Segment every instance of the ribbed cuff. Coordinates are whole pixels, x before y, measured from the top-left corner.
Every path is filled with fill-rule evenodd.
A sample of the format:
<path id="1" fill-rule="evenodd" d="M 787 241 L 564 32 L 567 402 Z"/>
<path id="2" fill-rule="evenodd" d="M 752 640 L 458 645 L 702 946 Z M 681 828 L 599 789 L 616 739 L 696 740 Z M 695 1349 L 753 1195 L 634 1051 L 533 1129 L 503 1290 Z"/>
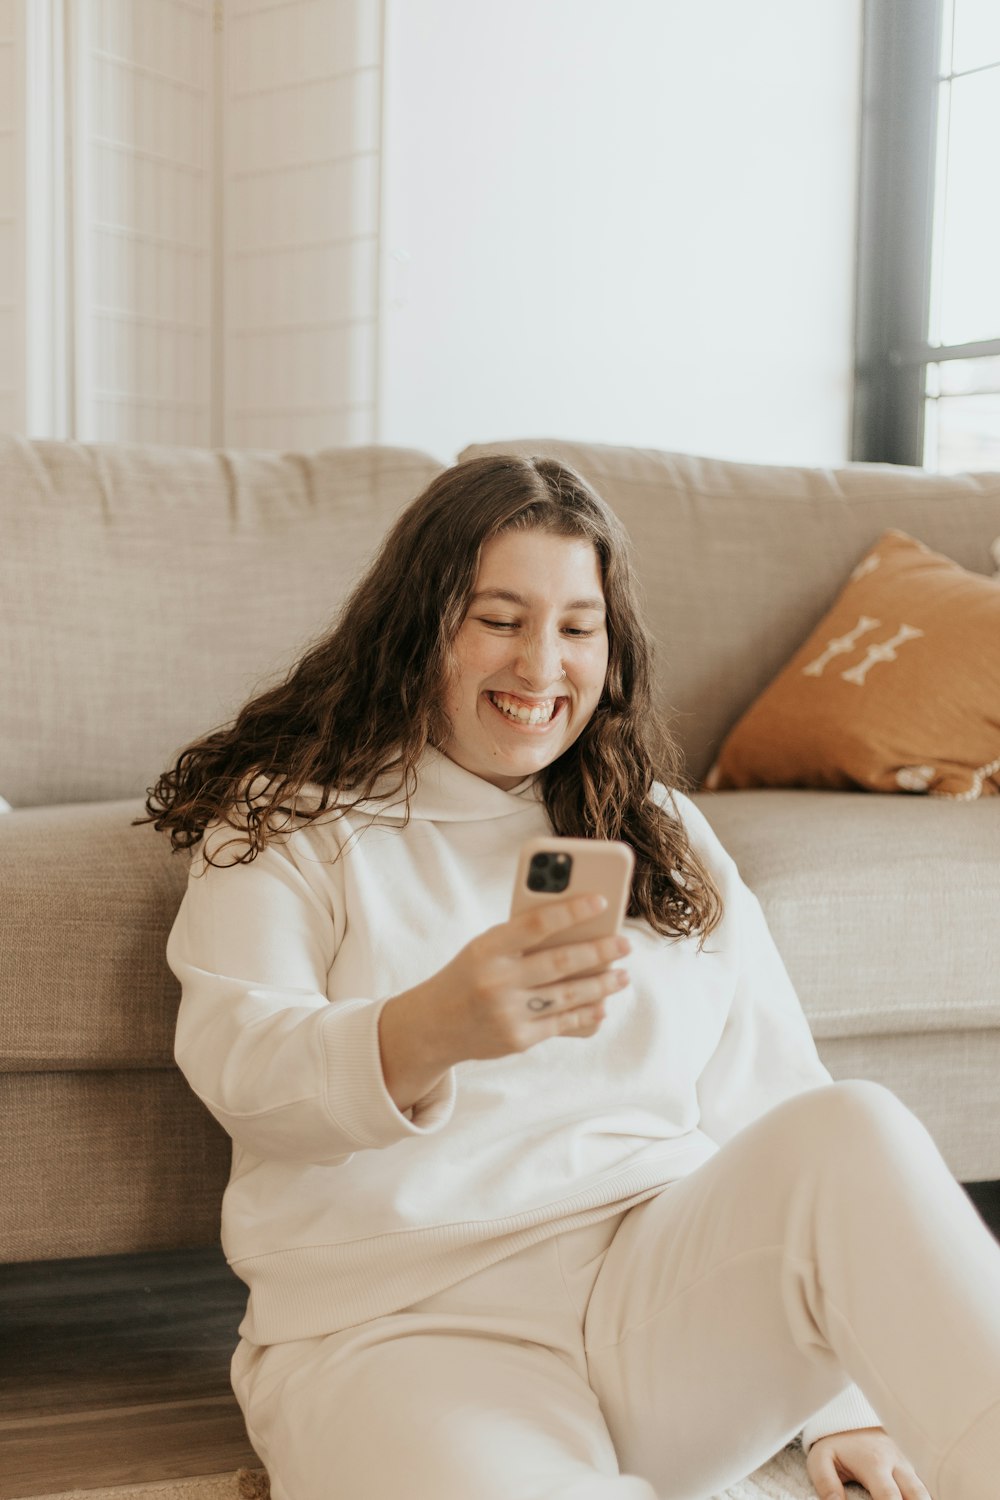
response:
<path id="1" fill-rule="evenodd" d="M 835 1398 L 824 1406 L 807 1421 L 802 1431 L 802 1443 L 805 1453 L 820 1438 L 834 1433 L 883 1425 L 879 1416 L 859 1388 L 852 1383 Z"/>
<path id="2" fill-rule="evenodd" d="M 413 1105 L 411 1113 L 413 1124 L 422 1132 L 430 1132 L 444 1125 L 450 1118 L 454 1108 L 457 1092 L 457 1088 L 454 1068 L 449 1068 L 446 1074 L 432 1087 L 430 1091 Z"/>
<path id="3" fill-rule="evenodd" d="M 456 1088 L 453 1068 L 412 1109 L 413 1121 L 400 1112 L 384 1084 L 377 1024 L 384 1001 L 360 1000 L 341 1002 L 331 1007 L 321 1029 L 327 1076 L 326 1107 L 339 1128 L 364 1148 L 382 1147 L 414 1135 L 431 1133 L 442 1128 L 451 1116 L 454 1107 Z"/>

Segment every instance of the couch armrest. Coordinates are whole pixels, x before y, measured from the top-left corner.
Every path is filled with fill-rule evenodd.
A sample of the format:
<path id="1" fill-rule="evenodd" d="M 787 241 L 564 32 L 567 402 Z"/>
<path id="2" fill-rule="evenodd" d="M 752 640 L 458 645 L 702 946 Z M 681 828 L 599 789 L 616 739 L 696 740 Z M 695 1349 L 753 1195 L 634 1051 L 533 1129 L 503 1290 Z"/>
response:
<path id="1" fill-rule="evenodd" d="M 167 838 L 147 826 L 131 827 L 131 820 L 143 811 L 139 800 L 18 810 L 0 817 L 0 1072 L 65 1071 L 119 1068 L 161 1068 L 172 1064 L 173 1031 L 180 990 L 164 959 L 166 940 L 186 885 L 188 858 L 172 854 Z"/>

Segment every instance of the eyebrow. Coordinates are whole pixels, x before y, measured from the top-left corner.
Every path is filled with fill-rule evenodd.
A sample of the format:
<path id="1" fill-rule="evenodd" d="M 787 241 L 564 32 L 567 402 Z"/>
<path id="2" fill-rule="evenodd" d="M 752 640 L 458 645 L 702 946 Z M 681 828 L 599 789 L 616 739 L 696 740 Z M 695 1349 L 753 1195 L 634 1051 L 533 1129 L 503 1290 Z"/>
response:
<path id="1" fill-rule="evenodd" d="M 496 588 L 480 591 L 473 595 L 471 602 L 474 603 L 490 599 L 506 602 L 525 608 L 530 607 L 530 601 L 523 596 L 513 591 Z M 571 601 L 563 607 L 567 610 L 588 610 L 605 612 L 605 601 L 598 596 Z"/>

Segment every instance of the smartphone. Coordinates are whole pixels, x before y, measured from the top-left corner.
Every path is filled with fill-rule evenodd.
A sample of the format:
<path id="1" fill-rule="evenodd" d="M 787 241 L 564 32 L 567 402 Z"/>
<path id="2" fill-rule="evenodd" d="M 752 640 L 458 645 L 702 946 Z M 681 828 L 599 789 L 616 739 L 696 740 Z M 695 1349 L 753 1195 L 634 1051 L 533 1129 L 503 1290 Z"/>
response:
<path id="1" fill-rule="evenodd" d="M 602 894 L 608 905 L 603 911 L 547 938 L 531 951 L 583 942 L 613 935 L 619 931 L 627 910 L 635 861 L 633 851 L 622 842 L 556 837 L 538 837 L 527 842 L 520 850 L 510 916 L 516 916 L 548 901 L 587 894 Z M 572 977 L 587 977 L 602 970 L 592 969 Z"/>

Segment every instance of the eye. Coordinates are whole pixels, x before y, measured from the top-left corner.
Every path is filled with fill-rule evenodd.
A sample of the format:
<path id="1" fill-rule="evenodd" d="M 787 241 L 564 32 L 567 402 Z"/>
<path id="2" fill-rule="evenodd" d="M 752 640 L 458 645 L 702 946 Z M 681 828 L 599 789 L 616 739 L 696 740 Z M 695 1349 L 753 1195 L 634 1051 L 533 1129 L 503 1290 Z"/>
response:
<path id="1" fill-rule="evenodd" d="M 480 617 L 480 622 L 491 629 L 501 631 L 508 631 L 517 628 L 517 622 L 506 620 L 500 620 L 483 617 Z"/>
<path id="2" fill-rule="evenodd" d="M 569 637 L 577 639 L 586 639 L 595 637 L 603 632 L 606 623 L 602 617 L 592 618 L 589 622 L 569 623 L 562 626 L 562 633 Z"/>

